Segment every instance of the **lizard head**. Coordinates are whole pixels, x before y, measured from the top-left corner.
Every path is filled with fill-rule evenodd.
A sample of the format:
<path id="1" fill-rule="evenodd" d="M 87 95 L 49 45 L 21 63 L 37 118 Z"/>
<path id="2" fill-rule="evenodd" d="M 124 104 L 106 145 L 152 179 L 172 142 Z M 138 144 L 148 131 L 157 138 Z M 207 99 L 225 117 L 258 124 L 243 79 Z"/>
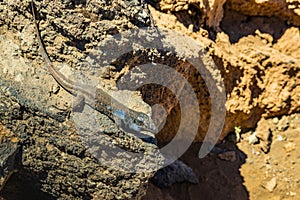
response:
<path id="1" fill-rule="evenodd" d="M 158 133 L 158 129 L 151 118 L 147 115 L 145 113 L 133 111 L 132 110 L 128 112 L 127 113 L 121 110 L 117 110 L 115 111 L 114 112 L 114 116 L 116 120 L 117 118 L 116 123 L 125 131 L 127 131 L 135 134 L 145 142 L 156 144 L 156 139 L 154 135 L 152 135 Z M 150 135 L 146 133 L 146 134 L 141 131 L 146 131 L 152 134 L 150 134 Z"/>
<path id="2" fill-rule="evenodd" d="M 147 115 L 145 113 L 133 111 L 129 111 L 128 114 L 121 110 L 116 110 L 114 113 L 114 117 L 121 119 L 122 124 L 125 126 L 124 128 L 137 132 L 143 131 L 147 131 L 155 134 L 159 131 L 158 130 L 152 119 Z"/>
<path id="3" fill-rule="evenodd" d="M 149 132 L 153 133 L 157 133 L 158 130 L 152 119 L 147 115 L 145 113 L 139 112 L 138 111 L 136 119 L 133 120 L 133 123 L 137 125 L 140 129 L 141 130 L 149 131 Z"/>

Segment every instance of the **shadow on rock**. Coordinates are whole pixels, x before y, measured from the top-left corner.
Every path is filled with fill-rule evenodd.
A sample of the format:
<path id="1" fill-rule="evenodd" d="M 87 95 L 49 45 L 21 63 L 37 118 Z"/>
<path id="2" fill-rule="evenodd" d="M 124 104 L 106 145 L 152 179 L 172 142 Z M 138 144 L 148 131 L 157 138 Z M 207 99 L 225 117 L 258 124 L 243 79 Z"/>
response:
<path id="1" fill-rule="evenodd" d="M 170 187 L 160 188 L 151 183 L 143 200 L 153 199 L 182 200 L 195 200 L 204 199 L 211 200 L 217 199 L 221 200 L 236 199 L 244 200 L 245 199 L 249 199 L 249 193 L 243 184 L 244 180 L 240 173 L 239 169 L 246 159 L 246 155 L 238 149 L 236 145 L 232 142 L 227 142 L 217 145 L 211 153 L 202 159 L 198 159 L 198 152 L 201 146 L 201 143 L 194 143 L 180 159 L 194 170 L 199 179 L 199 184 L 183 183 L 178 183 L 174 184 Z"/>

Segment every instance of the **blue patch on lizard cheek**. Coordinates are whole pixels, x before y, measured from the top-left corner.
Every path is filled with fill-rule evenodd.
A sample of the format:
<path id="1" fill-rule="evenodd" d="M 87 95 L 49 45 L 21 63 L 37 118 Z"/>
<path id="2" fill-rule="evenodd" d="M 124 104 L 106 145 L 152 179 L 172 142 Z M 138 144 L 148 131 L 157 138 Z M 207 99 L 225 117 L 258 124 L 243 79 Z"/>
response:
<path id="1" fill-rule="evenodd" d="M 120 110 L 115 110 L 113 114 L 114 114 L 114 116 L 119 118 L 123 120 L 124 120 L 126 115 L 124 111 Z"/>

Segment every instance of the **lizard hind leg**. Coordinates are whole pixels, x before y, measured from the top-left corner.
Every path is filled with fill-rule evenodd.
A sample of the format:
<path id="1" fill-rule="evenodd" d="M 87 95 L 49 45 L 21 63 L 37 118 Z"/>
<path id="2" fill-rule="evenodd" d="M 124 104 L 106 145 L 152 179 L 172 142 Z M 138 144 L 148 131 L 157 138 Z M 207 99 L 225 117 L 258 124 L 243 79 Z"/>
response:
<path id="1" fill-rule="evenodd" d="M 84 95 L 78 95 L 74 98 L 72 110 L 74 112 L 82 112 L 84 108 L 85 104 L 85 99 Z"/>

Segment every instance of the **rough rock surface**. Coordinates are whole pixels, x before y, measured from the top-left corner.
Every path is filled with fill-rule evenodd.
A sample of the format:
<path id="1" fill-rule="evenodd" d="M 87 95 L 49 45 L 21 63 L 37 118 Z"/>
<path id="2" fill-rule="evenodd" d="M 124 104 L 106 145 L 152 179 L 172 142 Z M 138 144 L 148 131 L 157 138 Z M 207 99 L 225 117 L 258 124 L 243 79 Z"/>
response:
<path id="1" fill-rule="evenodd" d="M 161 158 L 154 144 L 144 142 L 132 134 L 128 134 L 118 129 L 116 125 L 105 115 L 97 112 L 97 132 L 93 132 L 89 127 L 81 127 L 78 122 L 83 121 L 84 117 L 76 119 L 76 115 L 80 117 L 80 113 L 70 113 L 73 101 L 72 96 L 58 86 L 52 77 L 45 71 L 41 57 L 38 53 L 38 49 L 31 10 L 29 1 L 5 1 L 0 3 L 0 58 L 1 81 L 0 88 L 0 119 L 2 124 L 18 138 L 19 154 L 20 159 L 16 167 L 17 172 L 13 176 L 14 184 L 23 182 L 23 186 L 17 189 L 13 187 L 9 179 L 0 196 L 9 199 L 27 198 L 48 199 L 138 199 L 146 192 L 148 179 L 153 175 L 151 161 L 156 160 L 160 163 Z M 57 63 L 63 63 L 68 64 L 67 68 L 87 70 L 87 66 L 83 64 L 82 59 L 86 57 L 88 51 L 108 34 L 113 34 L 124 29 L 135 27 L 149 25 L 150 21 L 143 4 L 138 1 L 125 1 L 120 5 L 108 3 L 104 1 L 40 1 L 36 1 L 41 34 L 48 52 L 55 66 L 59 68 Z M 133 155 L 128 155 L 122 149 L 148 156 L 138 159 Z M 142 99 L 135 93 L 132 101 L 141 104 Z M 125 169 L 136 169 L 145 170 L 139 173 L 128 173 Z M 32 190 L 30 196 L 18 193 L 19 189 L 28 194 L 28 187 Z M 140 109 L 147 108 L 144 104 Z M 112 155 L 116 159 L 110 160 Z M 121 169 L 116 166 L 122 165 Z"/>
<path id="2" fill-rule="evenodd" d="M 54 80 L 41 67 L 35 68 L 43 62 L 37 53 L 38 49 L 36 44 L 28 1 L 5 1 L 0 4 L 1 61 L 1 103 L 7 106 L 1 107 L 1 122 L 17 136 L 22 150 L 18 176 L 31 182 L 39 189 L 52 197 L 67 199 L 76 197 L 85 198 L 139 198 L 144 194 L 148 179 L 152 174 L 128 174 L 108 169 L 95 160 L 86 149 L 80 137 L 73 122 L 68 117 L 73 98 L 57 86 Z M 226 1 L 150 1 L 154 7 L 168 13 L 160 12 L 152 8 L 151 12 L 157 25 L 182 32 L 200 42 L 212 57 L 220 70 L 225 86 L 227 97 L 225 126 L 219 140 L 224 138 L 238 126 L 242 130 L 253 129 L 261 118 L 273 118 L 300 112 L 300 69 L 299 28 L 293 25 L 299 25 L 298 1 Z M 46 2 L 37 2 L 41 33 L 49 54 L 55 65 L 65 63 L 72 69 L 78 69 L 88 74 L 93 74 L 94 70 L 83 61 L 97 44 L 108 35 L 113 35 L 123 30 L 151 25 L 147 10 L 139 1 L 88 1 Z M 190 65 L 182 59 L 154 52 L 149 59 L 156 59 L 175 68 L 187 78 L 196 92 L 201 110 L 200 126 L 195 141 L 202 141 L 206 134 L 210 117 L 210 101 L 208 92 L 204 82 Z M 165 128 L 157 135 L 162 145 L 174 138 L 180 117 L 180 108 L 175 97 L 166 89 L 154 86 L 141 88 L 142 96 L 151 104 L 163 99 L 161 103 L 167 111 L 168 117 Z M 118 131 L 117 127 L 103 114 L 98 117 L 103 125 L 99 128 L 109 136 L 108 141 L 95 137 L 92 141 L 102 141 L 101 145 L 108 146 L 112 142 L 135 151 L 148 151 L 154 157 L 158 156 L 154 146 Z M 123 58 L 104 70 L 101 85 L 111 92 L 116 86 L 115 81 L 134 65 L 139 63 L 135 60 L 124 63 Z M 260 149 L 267 153 L 272 145 L 264 121 L 260 121 L 257 132 L 260 143 Z M 216 171 L 225 177 L 224 181 L 230 185 L 242 188 L 240 179 L 236 184 L 222 174 L 220 165 Z M 291 142 L 284 145 L 287 152 L 295 152 L 295 146 Z M 205 181 L 214 170 L 201 178 Z M 142 102 L 137 95 L 133 95 L 137 102 Z M 197 194 L 198 190 L 194 188 L 190 193 Z M 231 163 L 234 168 L 237 172 L 239 167 Z M 230 189 L 226 195 L 233 197 Z M 141 166 L 147 168 L 147 160 Z M 247 196 L 239 193 L 234 197 Z M 238 157 L 238 162 L 242 164 L 242 159 Z M 134 58 L 145 58 L 145 51 L 143 56 Z M 207 25 L 213 28 L 208 30 Z"/>
<path id="3" fill-rule="evenodd" d="M 0 191 L 4 187 L 6 182 L 9 180 L 10 176 L 14 173 L 15 169 L 15 163 L 17 162 L 18 156 L 17 158 L 18 151 L 19 149 L 17 144 L 18 140 L 14 135 L 14 134 L 1 125 L 0 130 Z"/>
<path id="4" fill-rule="evenodd" d="M 155 184 L 157 186 L 162 188 L 164 187 L 168 187 L 176 183 L 188 182 L 190 183 L 197 184 L 198 182 L 198 178 L 191 168 L 181 161 L 180 160 L 176 160 L 175 162 L 157 171 L 155 175 L 151 178 L 151 182 Z"/>
<path id="5" fill-rule="evenodd" d="M 199 177 L 199 185 L 178 184 L 168 189 L 160 189 L 151 185 L 145 199 L 186 199 L 197 199 L 201 198 L 208 199 L 294 199 L 298 197 L 300 191 L 298 186 L 299 150 L 295 144 L 299 141 L 299 82 L 300 78 L 299 69 L 300 42 L 299 29 L 299 15 L 295 12 L 300 1 L 228 1 L 224 4 L 223 17 L 220 21 L 219 29 L 211 30 L 206 27 L 207 21 L 199 26 L 198 21 L 200 14 L 198 7 L 195 12 L 195 6 L 186 6 L 184 11 L 176 12 L 172 6 L 163 10 L 157 5 L 166 4 L 175 4 L 180 1 L 161 1 L 155 4 L 151 12 L 157 25 L 181 32 L 205 44 L 211 50 L 211 54 L 221 70 L 227 93 L 227 111 L 226 123 L 223 136 L 230 132 L 233 132 L 218 145 L 229 148 L 233 143 L 230 136 L 236 139 L 234 147 L 229 150 L 236 152 L 236 161 L 232 162 L 228 161 L 221 163 L 217 156 L 211 155 L 199 160 L 195 159 L 195 155 L 200 147 L 191 147 L 181 159 L 194 169 Z M 198 13 L 198 18 L 193 18 L 192 13 Z M 240 134 L 235 130 L 241 130 Z"/>
<path id="6" fill-rule="evenodd" d="M 180 23 L 180 18 L 151 9 L 156 24 L 159 26 L 182 32 L 202 43 L 209 49 L 210 54 L 213 58 L 221 72 L 225 86 L 227 97 L 226 108 L 227 114 L 223 131 L 219 139 L 222 140 L 229 132 L 234 131 L 234 127 L 240 127 L 244 129 L 254 128 L 261 116 L 266 118 L 299 112 L 300 108 L 299 104 L 300 100 L 299 91 L 300 93 L 299 80 L 300 73 L 299 66 L 300 62 L 298 58 L 299 52 L 298 46 L 300 37 L 298 28 L 294 27 L 289 28 L 284 22 L 273 18 L 254 17 L 246 16 L 230 10 L 225 10 L 224 17 L 220 25 L 222 32 L 215 33 L 213 32 L 208 33 L 202 28 L 195 33 L 184 24 Z M 200 111 L 202 116 L 199 131 L 195 141 L 200 141 L 204 139 L 209 121 L 209 112 L 207 99 L 199 98 L 200 105 L 206 105 L 204 109 Z M 170 131 L 166 130 L 161 137 L 167 140 L 174 136 Z M 201 85 L 202 90 L 197 95 L 201 96 L 206 92 Z M 283 38 L 290 38 L 289 43 L 284 42 Z M 210 36 L 214 41 L 202 37 L 204 36 Z M 178 108 L 173 104 L 175 114 Z M 177 125 L 172 123 L 171 127 Z"/>
<path id="7" fill-rule="evenodd" d="M 282 20 L 284 20 L 293 25 L 298 26 L 300 25 L 300 1 L 298 0 L 253 0 L 249 1 L 245 0 L 228 0 L 227 3 L 228 9 L 237 11 L 242 14 L 249 16 L 264 16 L 280 18 Z"/>
<path id="8" fill-rule="evenodd" d="M 224 11 L 223 7 L 229 10 L 236 11 L 242 14 L 249 16 L 263 16 L 274 17 L 279 18 L 297 26 L 300 26 L 300 0 L 250 0 L 205 0 L 162 0 L 160 1 L 153 1 L 156 8 L 164 12 L 174 13 L 178 20 L 186 25 L 190 25 L 197 29 L 199 28 L 200 24 L 205 24 L 213 29 L 218 30 L 221 21 L 224 15 Z"/>
<path id="9" fill-rule="evenodd" d="M 157 8 L 163 11 L 168 12 L 173 12 L 179 18 L 177 19 L 181 21 L 187 25 L 191 25 L 190 29 L 199 29 L 199 27 L 203 22 L 210 27 L 217 29 L 223 17 L 223 6 L 226 0 L 162 0 L 157 4 Z"/>

